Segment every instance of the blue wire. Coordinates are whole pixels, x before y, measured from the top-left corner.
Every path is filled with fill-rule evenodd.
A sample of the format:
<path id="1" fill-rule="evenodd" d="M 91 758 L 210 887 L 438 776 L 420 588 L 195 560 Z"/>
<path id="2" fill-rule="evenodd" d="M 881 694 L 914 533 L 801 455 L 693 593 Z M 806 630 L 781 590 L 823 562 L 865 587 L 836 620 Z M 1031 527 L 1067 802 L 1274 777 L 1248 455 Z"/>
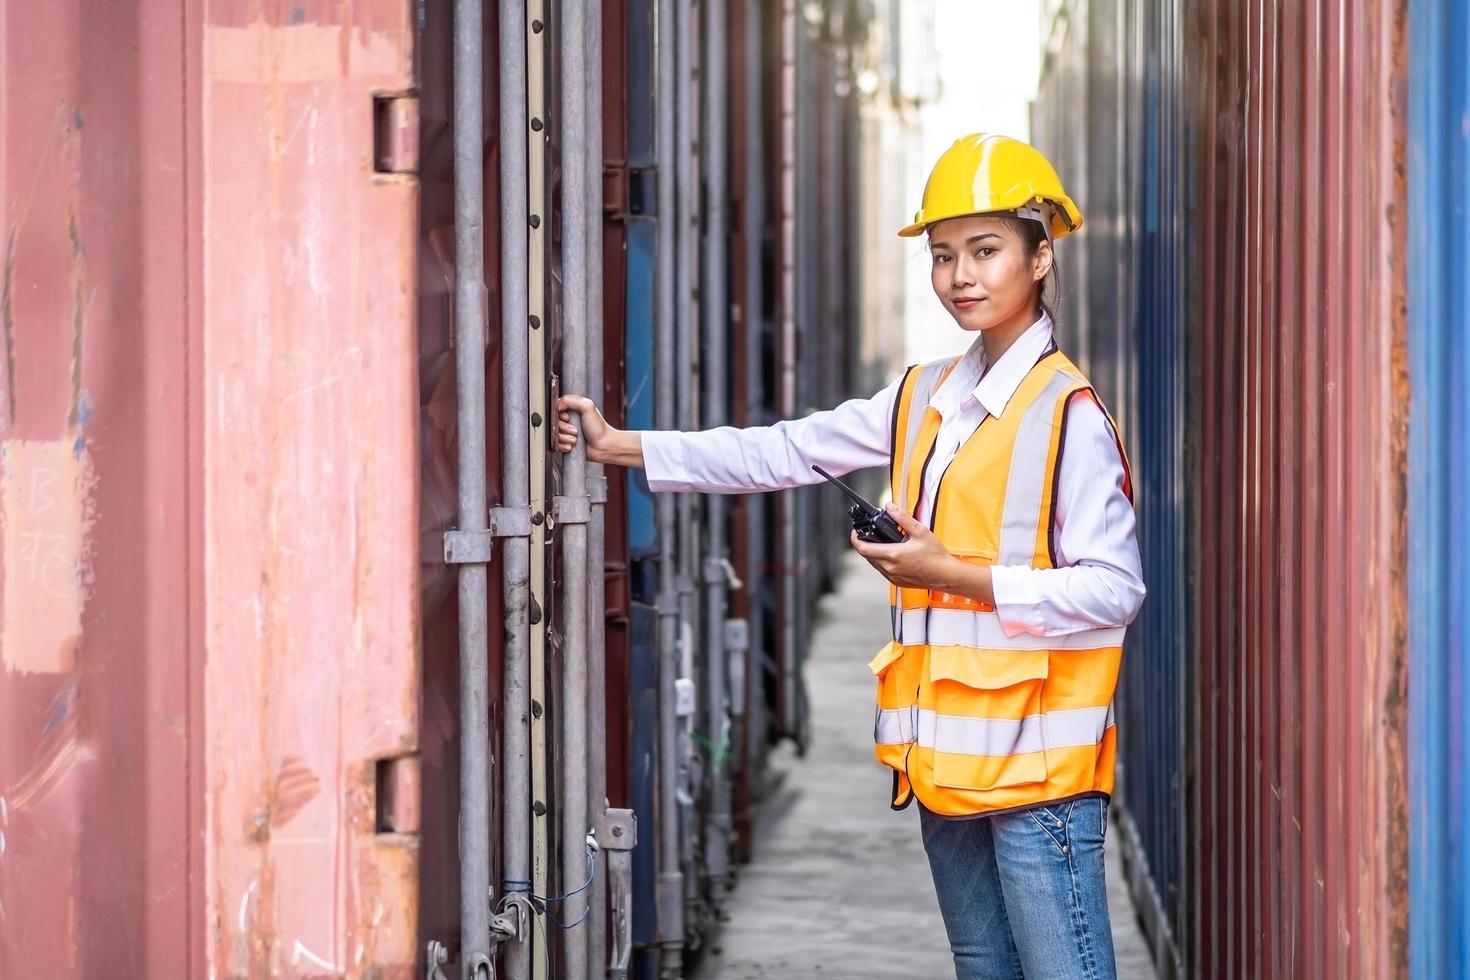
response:
<path id="1" fill-rule="evenodd" d="M 547 898 L 531 893 L 531 881 L 519 879 L 502 879 L 502 890 L 506 893 L 523 893 L 527 895 L 533 907 L 539 915 L 544 915 L 557 927 L 564 930 L 569 930 L 581 924 L 590 915 L 590 903 L 577 920 L 565 925 L 550 911 L 549 904 L 563 902 L 587 890 L 595 880 L 596 864 L 592 849 L 587 848 L 588 877 L 580 886 L 564 895 Z"/>

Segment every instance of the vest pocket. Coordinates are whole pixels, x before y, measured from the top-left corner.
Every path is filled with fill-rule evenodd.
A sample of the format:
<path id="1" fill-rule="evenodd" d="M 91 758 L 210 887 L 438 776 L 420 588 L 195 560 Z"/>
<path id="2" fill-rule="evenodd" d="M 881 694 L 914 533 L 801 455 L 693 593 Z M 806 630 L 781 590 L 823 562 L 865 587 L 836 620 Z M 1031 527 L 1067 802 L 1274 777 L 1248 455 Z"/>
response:
<path id="1" fill-rule="evenodd" d="M 1049 671 L 1047 651 L 993 650 L 952 647 L 930 649 L 930 673 L 935 707 L 933 736 L 934 780 L 937 786 L 978 791 L 1043 782 L 1048 778 L 1041 695 Z"/>
<path id="2" fill-rule="evenodd" d="M 880 746 L 887 745 L 905 745 L 914 740 L 916 734 L 913 718 L 913 693 L 910 688 L 908 697 L 904 696 L 901 680 L 903 673 L 904 646 L 896 641 L 889 641 L 869 664 L 877 680 L 874 740 Z"/>

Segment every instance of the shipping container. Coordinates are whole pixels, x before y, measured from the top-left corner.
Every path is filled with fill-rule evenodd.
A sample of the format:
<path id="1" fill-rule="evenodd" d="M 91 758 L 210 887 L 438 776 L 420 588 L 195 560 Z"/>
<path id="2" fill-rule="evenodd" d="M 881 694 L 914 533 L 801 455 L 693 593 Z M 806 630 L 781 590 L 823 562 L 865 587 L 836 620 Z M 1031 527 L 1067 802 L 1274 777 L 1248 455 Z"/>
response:
<path id="1" fill-rule="evenodd" d="M 1185 260 L 1187 170 L 1179 3 L 1128 4 L 1109 0 L 1051 4 L 1045 12 L 1043 78 L 1033 116 L 1034 138 L 1078 192 L 1086 220 L 1081 233 L 1059 247 L 1061 294 L 1057 307 L 1059 342 L 1075 354 L 1114 415 L 1133 464 L 1143 573 L 1151 592 L 1129 634 L 1117 704 L 1119 734 L 1117 814 L 1128 884 L 1163 974 L 1187 976 L 1190 917 L 1189 727 L 1192 710 L 1190 519 L 1186 469 L 1188 400 L 1184 315 L 1189 275 Z"/>
<path id="2" fill-rule="evenodd" d="M 1405 577 L 1405 253 L 1403 77 L 1406 39 L 1397 4 L 1375 2 L 1345 8 L 1325 3 L 1278 11 L 1265 4 L 1208 6 L 1194 64 L 1201 67 L 1199 129 L 1197 354 L 1199 369 L 1199 605 L 1196 966 L 1217 975 L 1382 977 L 1401 972 L 1405 948 Z"/>
<path id="3" fill-rule="evenodd" d="M 1401 4 L 1105 3 L 1049 3 L 1051 49 L 1037 113 L 1039 139 L 1082 190 L 1084 270 L 1076 346 L 1105 396 L 1116 403 L 1138 469 L 1140 538 L 1151 595 L 1130 644 L 1119 709 L 1123 843 L 1132 887 L 1162 970 L 1174 976 L 1389 977 L 1403 973 L 1407 958 L 1406 577 L 1407 448 L 1405 135 L 1406 25 Z"/>
<path id="4" fill-rule="evenodd" d="M 168 0 L 98 6 L 66 2 L 0 13 L 0 56 L 9 80 L 0 96 L 0 183 L 6 252 L 0 319 L 6 354 L 0 366 L 0 622 L 0 976 L 201 976 L 211 956 L 206 930 L 206 730 L 204 726 L 206 554 L 204 491 L 204 357 L 200 99 L 204 25 L 198 7 Z M 316 785 L 339 786 L 337 766 L 320 765 Z M 227 833 L 249 830 L 242 812 Z M 272 786 L 256 784 L 262 809 Z M 279 823 L 287 800 L 270 812 Z"/>
<path id="5" fill-rule="evenodd" d="M 851 235 L 862 138 L 855 74 L 885 54 L 867 43 L 867 6 L 661 0 L 487 4 L 365 2 L 343 7 L 132 1 L 97 10 L 70 3 L 0 16 L 7 90 L 0 102 L 6 241 L 0 411 L 0 976 L 422 976 L 506 936 L 518 911 L 536 920 L 497 953 L 502 976 L 561 976 L 629 951 L 633 976 L 675 972 L 714 934 L 736 861 L 754 853 L 767 747 L 805 735 L 800 669 L 816 598 L 845 545 L 840 511 L 817 491 L 725 503 L 687 497 L 679 520 L 664 522 L 640 472 L 586 465 L 550 452 L 547 421 L 557 391 L 593 391 L 615 425 L 757 423 L 840 400 L 898 369 L 852 301 L 856 254 L 798 255 L 791 236 Z M 603 848 L 585 857 L 589 825 Z"/>
<path id="6" fill-rule="evenodd" d="M 1409 503 L 1409 941 L 1410 975 L 1417 979 L 1470 976 L 1470 854 L 1464 843 L 1470 828 L 1470 643 L 1466 640 L 1470 602 L 1470 528 L 1463 503 L 1470 478 L 1470 419 L 1462 395 L 1470 381 L 1470 308 L 1465 287 L 1470 278 L 1470 250 L 1464 220 L 1470 141 L 1464 122 L 1470 110 L 1470 82 L 1463 69 L 1463 53 L 1470 45 L 1470 3 L 1415 2 L 1408 7 L 1411 19 L 1408 164 L 1410 232 L 1408 252 L 1410 373 L 1412 385 Z"/>

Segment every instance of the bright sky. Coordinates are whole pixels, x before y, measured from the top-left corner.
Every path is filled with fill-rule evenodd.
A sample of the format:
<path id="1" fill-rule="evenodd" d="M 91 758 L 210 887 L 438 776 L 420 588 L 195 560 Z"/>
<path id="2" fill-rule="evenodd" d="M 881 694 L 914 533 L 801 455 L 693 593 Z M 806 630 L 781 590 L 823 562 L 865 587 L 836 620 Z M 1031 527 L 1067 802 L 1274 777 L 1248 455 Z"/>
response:
<path id="1" fill-rule="evenodd" d="M 957 137 L 977 131 L 995 132 L 1023 139 L 1029 138 L 1029 104 L 1035 98 L 1040 61 L 1040 0 L 935 0 L 935 37 L 940 83 L 940 99 L 926 106 L 921 114 L 922 172 L 914 176 L 911 210 L 917 210 L 928 168 Z M 929 278 L 929 259 L 918 239 L 905 265 L 907 363 L 918 363 L 964 350 L 973 338 L 956 327 L 933 294 Z"/>

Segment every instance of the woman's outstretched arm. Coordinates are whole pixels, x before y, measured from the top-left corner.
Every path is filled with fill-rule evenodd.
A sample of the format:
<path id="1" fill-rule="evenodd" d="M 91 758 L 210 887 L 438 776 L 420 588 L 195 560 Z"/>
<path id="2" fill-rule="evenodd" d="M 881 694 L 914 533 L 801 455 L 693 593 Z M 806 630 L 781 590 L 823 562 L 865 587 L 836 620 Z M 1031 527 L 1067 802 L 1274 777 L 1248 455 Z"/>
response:
<path id="1" fill-rule="evenodd" d="M 684 491 L 731 494 L 783 489 L 821 482 L 811 467 L 818 464 L 838 476 L 857 469 L 888 465 L 892 435 L 892 411 L 900 381 L 895 381 L 872 397 L 848 400 L 834 409 L 771 425 L 737 428 L 728 426 L 694 432 L 619 430 L 609 425 L 590 399 L 574 395 L 563 396 L 558 403 L 557 449 L 566 453 L 576 444 L 577 434 L 572 414 L 579 414 L 589 460 L 645 468 L 650 488 L 655 491 Z"/>

